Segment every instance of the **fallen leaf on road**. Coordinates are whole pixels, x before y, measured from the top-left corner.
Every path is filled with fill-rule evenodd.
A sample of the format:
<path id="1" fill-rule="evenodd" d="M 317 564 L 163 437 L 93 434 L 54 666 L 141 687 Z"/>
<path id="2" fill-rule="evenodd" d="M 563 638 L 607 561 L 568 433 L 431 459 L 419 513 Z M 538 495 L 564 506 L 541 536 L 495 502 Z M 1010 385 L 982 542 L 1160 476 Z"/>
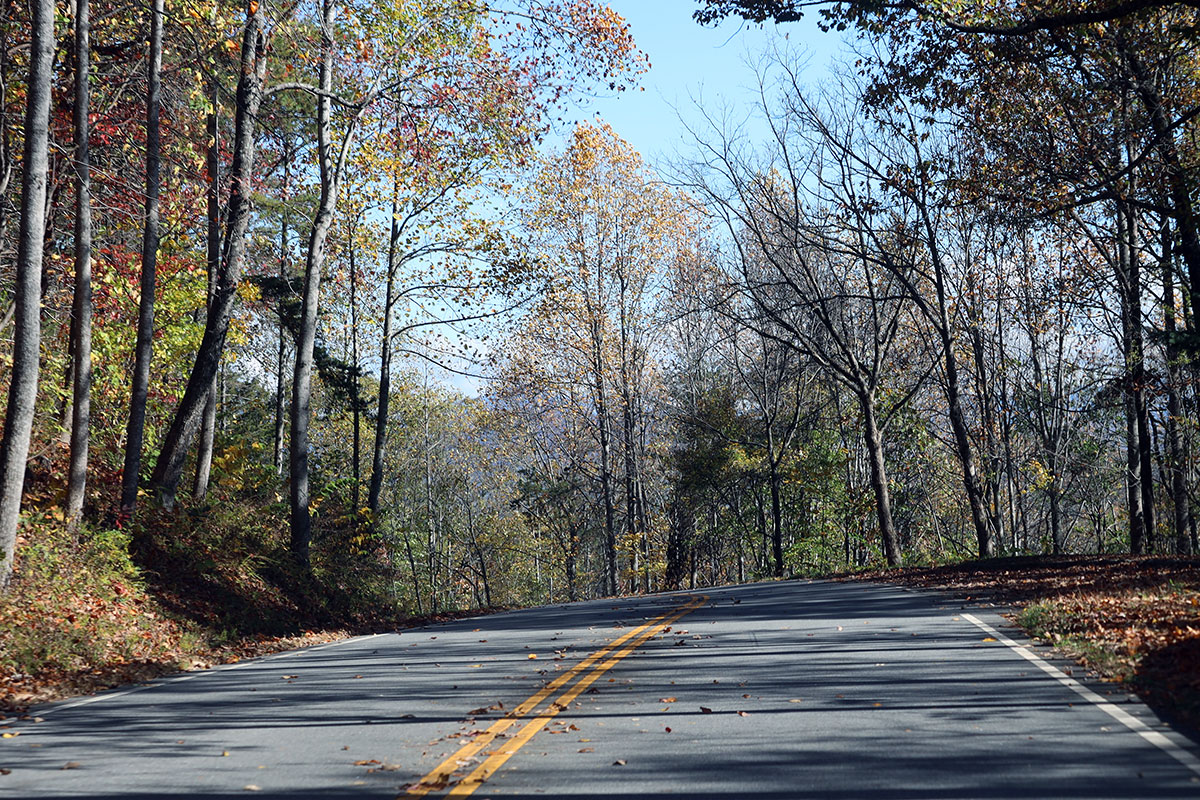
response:
<path id="1" fill-rule="evenodd" d="M 261 791 L 261 788 L 258 786 L 253 784 L 249 784 L 245 786 L 244 785 L 243 790 L 248 791 L 254 792 Z"/>
<path id="2" fill-rule="evenodd" d="M 672 703 L 676 702 L 676 697 L 670 696 L 672 697 L 664 697 L 659 699 L 659 703 Z"/>
<path id="3" fill-rule="evenodd" d="M 803 699 L 797 698 L 793 698 L 795 699 L 789 699 L 788 702 L 791 703 L 801 703 Z"/>
<path id="4" fill-rule="evenodd" d="M 668 726 L 664 728 L 664 729 L 666 733 L 671 733 L 672 731 L 672 729 Z"/>
<path id="5" fill-rule="evenodd" d="M 296 675 L 283 675 L 282 677 L 281 675 L 281 680 L 291 680 L 296 679 L 300 676 Z"/>
<path id="6" fill-rule="evenodd" d="M 13 738 L 20 735 L 20 732 L 4 732 L 6 733 L 0 734 L 0 738 L 6 738 L 4 739 Z"/>
<path id="7" fill-rule="evenodd" d="M 531 653 L 526 657 L 529 659 L 533 660 L 538 658 L 537 654 Z"/>
<path id="8" fill-rule="evenodd" d="M 699 709 L 701 713 L 705 714 L 709 714 L 714 713 L 712 709 L 708 707 L 700 706 Z"/>
<path id="9" fill-rule="evenodd" d="M 748 717 L 750 714 L 747 712 L 740 710 L 736 712 L 737 715 L 743 717 Z"/>
<path id="10" fill-rule="evenodd" d="M 589 753 L 594 752 L 594 748 L 588 747 L 584 747 L 586 748 L 581 748 L 576 752 L 583 753 Z"/>
<path id="11" fill-rule="evenodd" d="M 229 751 L 225 750 L 227 751 L 222 751 L 221 756 L 223 757 L 227 757 L 230 755 Z"/>
<path id="12" fill-rule="evenodd" d="M 626 760 L 621 759 L 617 759 L 619 760 L 614 761 L 612 765 L 615 766 L 623 766 L 627 764 Z"/>
<path id="13" fill-rule="evenodd" d="M 63 770 L 68 770 L 77 769 L 82 765 L 78 762 L 70 761 L 63 765 L 60 769 Z"/>
<path id="14" fill-rule="evenodd" d="M 995 642 L 998 640 L 994 637 L 989 637 L 984 637 L 981 641 L 988 642 Z"/>
<path id="15" fill-rule="evenodd" d="M 468 666 L 471 668 L 481 668 L 483 664 L 473 664 Z"/>
<path id="16" fill-rule="evenodd" d="M 0 776 L 8 775 L 11 774 L 12 770 L 10 769 L 4 768 L 0 768 Z"/>
<path id="17" fill-rule="evenodd" d="M 374 759 L 370 759 L 368 760 L 359 760 L 352 763 L 356 766 L 368 766 L 382 763 L 378 760 Z"/>

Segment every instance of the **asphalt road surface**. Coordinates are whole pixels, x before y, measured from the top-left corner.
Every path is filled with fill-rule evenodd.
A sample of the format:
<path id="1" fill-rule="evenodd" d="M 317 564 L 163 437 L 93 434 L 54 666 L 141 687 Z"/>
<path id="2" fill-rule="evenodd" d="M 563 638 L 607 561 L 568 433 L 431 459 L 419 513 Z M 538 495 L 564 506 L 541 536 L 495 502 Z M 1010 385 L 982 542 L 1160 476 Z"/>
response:
<path id="1" fill-rule="evenodd" d="M 298 798 L 407 797 L 754 798 L 1200 798 L 1200 763 L 1195 746 L 1118 688 L 1065 675 L 1068 665 L 1043 661 L 997 616 L 951 604 L 940 596 L 878 585 L 788 582 L 538 608 L 325 645 L 32 709 L 31 719 L 4 730 L 0 748 L 0 797 L 117 798 L 180 795 L 207 798 L 266 796 Z"/>

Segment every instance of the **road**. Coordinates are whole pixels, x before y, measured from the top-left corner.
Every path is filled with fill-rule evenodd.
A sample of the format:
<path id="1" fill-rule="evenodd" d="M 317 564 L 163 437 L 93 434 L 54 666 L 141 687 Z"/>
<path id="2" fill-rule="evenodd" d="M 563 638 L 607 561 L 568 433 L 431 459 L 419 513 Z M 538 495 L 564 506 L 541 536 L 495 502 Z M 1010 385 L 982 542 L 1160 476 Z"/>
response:
<path id="1" fill-rule="evenodd" d="M 1200 798 L 1198 748 L 1116 687 L 1074 680 L 1024 647 L 999 616 L 949 603 L 940 596 L 880 585 L 790 581 L 531 609 L 324 645 L 33 709 L 34 718 L 5 729 L 0 749 L 0 798 L 118 798 L 181 795 L 203 798 L 262 796 L 301 798 L 399 797 L 748 798 Z"/>

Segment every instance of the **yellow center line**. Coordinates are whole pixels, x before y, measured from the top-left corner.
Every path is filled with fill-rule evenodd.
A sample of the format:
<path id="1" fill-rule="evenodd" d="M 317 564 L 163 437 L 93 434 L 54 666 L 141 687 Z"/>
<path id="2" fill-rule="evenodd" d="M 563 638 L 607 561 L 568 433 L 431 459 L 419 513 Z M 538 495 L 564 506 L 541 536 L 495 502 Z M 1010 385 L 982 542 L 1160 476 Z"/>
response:
<path id="1" fill-rule="evenodd" d="M 707 601 L 708 596 L 699 596 L 684 606 L 650 623 L 653 627 L 643 632 L 632 642 L 614 654 L 577 682 L 552 702 L 542 714 L 528 722 L 516 736 L 505 742 L 501 749 L 495 752 L 447 793 L 446 798 L 469 796 L 527 743 L 553 718 L 563 710 L 587 688 L 606 672 L 652 637 L 677 620 L 688 614 Z"/>
<path id="2" fill-rule="evenodd" d="M 707 600 L 707 596 L 699 596 L 682 606 L 667 612 L 629 631 L 590 655 L 514 708 L 504 717 L 498 720 L 424 776 L 401 797 L 416 798 L 446 788 L 457 770 L 467 765 L 471 759 L 563 685 L 632 638 L 639 637 L 636 643 L 615 658 L 621 659 L 660 629 L 693 610 Z M 616 660 L 610 660 L 599 671 L 606 671 Z M 599 673 L 586 682 L 592 683 Z M 551 708 L 562 702 L 560 698 Z"/>

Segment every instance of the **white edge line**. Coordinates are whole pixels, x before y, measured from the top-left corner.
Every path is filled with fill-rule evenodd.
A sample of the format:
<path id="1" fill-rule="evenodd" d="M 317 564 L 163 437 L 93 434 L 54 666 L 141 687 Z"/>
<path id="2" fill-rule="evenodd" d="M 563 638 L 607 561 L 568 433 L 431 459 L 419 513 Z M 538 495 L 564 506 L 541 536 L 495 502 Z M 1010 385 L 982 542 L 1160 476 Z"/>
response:
<path id="1" fill-rule="evenodd" d="M 60 704 L 38 711 L 35 716 L 41 716 L 79 707 L 89 704 L 122 697 L 145 690 L 169 685 L 193 679 L 201 676 L 233 670 L 255 663 L 338 646 L 353 642 L 367 640 L 383 635 L 377 633 L 359 636 L 299 649 L 280 652 L 227 664 L 218 665 L 210 669 L 187 671 L 177 675 L 160 679 L 122 690 L 108 691 Z"/>
<path id="2" fill-rule="evenodd" d="M 1044 672 L 1132 731 L 1176 760 L 1194 774 L 1200 777 L 1200 758 L 1160 732 L 1152 729 L 1142 721 L 1096 693 L 1031 651 L 1028 647 L 1013 640 L 969 613 L 962 613 L 961 616 L 992 636 L 1024 658 L 1037 666 Z"/>

